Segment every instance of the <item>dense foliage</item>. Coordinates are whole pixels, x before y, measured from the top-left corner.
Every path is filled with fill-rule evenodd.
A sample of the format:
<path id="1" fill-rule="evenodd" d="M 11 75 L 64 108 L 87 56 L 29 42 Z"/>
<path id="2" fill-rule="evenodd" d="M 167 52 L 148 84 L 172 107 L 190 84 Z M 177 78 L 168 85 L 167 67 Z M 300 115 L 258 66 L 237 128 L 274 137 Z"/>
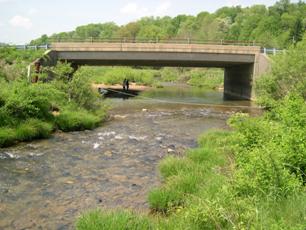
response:
<path id="1" fill-rule="evenodd" d="M 34 84 L 30 83 L 26 76 L 26 66 L 35 59 L 40 53 L 36 51 L 20 51 L 9 48 L 0 48 L 2 59 L 0 61 L 3 65 L 0 66 L 0 82 L 1 86 L 0 97 L 0 147 L 12 145 L 18 141 L 27 141 L 39 138 L 48 137 L 54 129 L 59 129 L 65 131 L 91 129 L 97 126 L 105 116 L 105 112 L 101 107 L 98 94 L 95 93 L 88 81 L 87 76 L 76 73 L 74 78 L 70 79 L 70 75 L 73 70 L 67 63 L 58 63 L 58 65 L 49 69 L 54 75 L 54 79 L 45 83 L 45 74 L 41 75 L 42 80 Z"/>
<path id="2" fill-rule="evenodd" d="M 141 39 L 149 39 L 153 41 L 164 39 L 181 39 L 204 40 L 213 40 L 256 41 L 261 43 L 265 46 L 284 48 L 301 40 L 306 26 L 306 3 L 302 1 L 296 3 L 292 3 L 288 0 L 280 0 L 272 6 L 256 5 L 249 7 L 243 8 L 239 6 L 233 7 L 223 7 L 213 13 L 201 12 L 196 16 L 183 15 L 179 15 L 173 18 L 169 17 L 146 17 L 123 26 L 119 26 L 112 22 L 100 24 L 91 24 L 77 27 L 74 31 L 54 34 L 49 37 L 46 34 L 30 43 L 34 44 L 41 44 L 50 43 L 51 40 L 78 39 L 108 39 L 112 38 Z"/>
<path id="3" fill-rule="evenodd" d="M 0 47 L 0 80 L 4 79 L 7 81 L 11 81 L 22 78 L 27 75 L 27 71 L 26 66 L 42 55 L 43 51 L 39 50 L 25 50 L 21 52 L 18 50 L 13 48 L 7 47 Z"/>
<path id="4" fill-rule="evenodd" d="M 273 63 L 271 72 L 260 78 L 256 85 L 257 90 L 257 94 L 260 99 L 260 103 L 269 106 L 273 106 L 274 102 L 285 97 L 289 92 L 294 92 L 299 94 L 306 99 L 306 34 L 303 40 L 298 43 L 296 47 L 291 47 L 285 52 L 281 55 L 277 55 L 271 58 Z"/>

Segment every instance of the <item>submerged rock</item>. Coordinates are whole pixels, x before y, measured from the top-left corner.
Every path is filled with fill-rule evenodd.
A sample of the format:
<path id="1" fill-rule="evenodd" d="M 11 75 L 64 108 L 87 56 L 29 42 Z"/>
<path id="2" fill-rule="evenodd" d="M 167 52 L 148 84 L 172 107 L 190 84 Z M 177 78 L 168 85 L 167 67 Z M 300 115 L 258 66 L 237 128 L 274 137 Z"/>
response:
<path id="1" fill-rule="evenodd" d="M 100 144 L 96 143 L 95 142 L 93 148 L 95 149 L 99 148 Z"/>
<path id="2" fill-rule="evenodd" d="M 113 154 L 112 151 L 107 151 L 103 154 L 108 157 L 112 157 Z"/>
<path id="3" fill-rule="evenodd" d="M 128 116 L 126 115 L 114 115 L 114 117 L 113 115 L 114 119 L 124 119 Z"/>
<path id="4" fill-rule="evenodd" d="M 118 135 L 114 137 L 116 140 L 122 140 L 124 138 L 122 136 Z"/>
<path id="5" fill-rule="evenodd" d="M 0 159 L 18 159 L 21 157 L 17 155 L 9 152 L 3 152 L 5 153 L 0 153 Z"/>
<path id="6" fill-rule="evenodd" d="M 157 137 L 154 139 L 160 142 L 162 141 L 162 137 Z"/>
<path id="7" fill-rule="evenodd" d="M 170 148 L 168 148 L 167 151 L 168 153 L 172 153 L 176 151 Z"/>
<path id="8" fill-rule="evenodd" d="M 130 136 L 129 137 L 130 140 L 134 140 L 139 141 L 144 140 L 148 137 L 147 136 L 143 136 L 137 137 L 132 135 Z"/>

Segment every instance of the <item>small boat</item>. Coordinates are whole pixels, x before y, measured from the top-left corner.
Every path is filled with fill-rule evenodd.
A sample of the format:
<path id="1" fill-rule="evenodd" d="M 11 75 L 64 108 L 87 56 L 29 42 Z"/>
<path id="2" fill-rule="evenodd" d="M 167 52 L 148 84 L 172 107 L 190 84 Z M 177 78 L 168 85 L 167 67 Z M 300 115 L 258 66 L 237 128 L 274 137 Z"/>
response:
<path id="1" fill-rule="evenodd" d="M 108 90 L 102 88 L 98 88 L 98 92 L 102 95 L 104 95 L 108 93 Z"/>

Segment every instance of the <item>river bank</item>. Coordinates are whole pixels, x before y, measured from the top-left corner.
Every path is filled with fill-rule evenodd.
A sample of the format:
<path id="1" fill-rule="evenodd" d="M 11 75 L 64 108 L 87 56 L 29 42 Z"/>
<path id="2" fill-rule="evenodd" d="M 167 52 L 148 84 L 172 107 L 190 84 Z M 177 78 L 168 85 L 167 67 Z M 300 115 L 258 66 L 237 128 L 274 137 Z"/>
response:
<path id="1" fill-rule="evenodd" d="M 1 187 L 1 197 L 0 228 L 15 229 L 26 227 L 30 229 L 43 228 L 55 228 L 74 229 L 75 221 L 83 212 L 98 208 L 126 208 L 148 213 L 150 208 L 146 197 L 152 187 L 160 185 L 161 179 L 156 168 L 159 161 L 167 155 L 178 156 L 183 156 L 188 148 L 196 147 L 196 137 L 205 130 L 209 130 L 213 128 L 222 129 L 226 128 L 226 119 L 240 109 L 222 108 L 208 108 L 201 106 L 169 104 L 137 98 L 133 100 L 108 99 L 113 105 L 109 113 L 109 119 L 102 126 L 95 129 L 82 132 L 56 133 L 49 139 L 20 144 L 14 147 L 0 149 Z M 184 95 L 177 92 L 175 100 L 188 101 L 198 98 L 198 102 L 206 101 L 223 104 L 222 93 L 205 91 L 196 94 L 184 91 Z M 168 100 L 174 96 L 172 90 L 160 89 L 165 91 L 158 96 Z M 180 93 L 180 88 L 175 90 Z"/>

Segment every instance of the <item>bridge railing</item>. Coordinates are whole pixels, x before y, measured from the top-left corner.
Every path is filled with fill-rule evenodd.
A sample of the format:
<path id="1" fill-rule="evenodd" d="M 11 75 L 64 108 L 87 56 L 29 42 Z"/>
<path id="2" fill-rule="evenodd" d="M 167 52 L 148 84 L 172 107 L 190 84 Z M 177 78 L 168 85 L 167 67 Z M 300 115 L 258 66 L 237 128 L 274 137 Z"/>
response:
<path id="1" fill-rule="evenodd" d="M 261 49 L 261 52 L 268 55 L 274 55 L 279 54 L 285 52 L 285 50 L 274 48 L 265 48 L 265 47 Z"/>
<path id="2" fill-rule="evenodd" d="M 62 37 L 58 39 L 52 39 L 48 41 L 51 43 L 55 42 L 58 43 L 68 43 L 72 42 L 83 43 L 123 43 L 121 44 L 128 43 L 150 43 L 173 44 L 195 44 L 218 45 L 222 45 L 245 46 L 261 46 L 260 43 L 253 41 L 244 41 L 222 40 L 204 40 L 188 39 L 190 38 L 184 39 L 156 39 L 158 38 L 150 39 L 143 39 L 137 38 L 133 39 L 129 38 L 114 38 L 110 39 L 100 38 L 67 38 L 63 39 Z M 12 45 L 8 46 L 6 45 L 2 47 L 13 47 L 17 49 L 28 50 L 34 50 L 43 49 L 48 50 L 53 46 L 49 44 L 44 44 L 42 45 Z M 276 55 L 285 51 L 280 49 L 274 48 L 270 48 L 262 47 L 260 52 L 269 55 Z"/>
<path id="3" fill-rule="evenodd" d="M 86 39 L 82 38 L 61 38 L 48 40 L 52 43 L 66 43 L 70 42 L 89 43 L 102 43 L 100 42 L 109 43 L 155 43 L 176 44 L 197 44 L 218 45 L 226 45 L 247 46 L 260 46 L 260 43 L 259 43 L 255 41 L 244 41 L 220 40 L 200 40 L 188 38 L 182 39 L 169 39 L 147 38 L 113 38 L 109 39 L 105 38 L 95 38 L 91 37 Z"/>
<path id="4" fill-rule="evenodd" d="M 10 47 L 15 48 L 21 50 L 37 50 L 42 49 L 47 50 L 51 47 L 50 46 L 49 44 L 45 44 L 43 45 L 8 45 L 0 46 L 1 47 Z"/>

